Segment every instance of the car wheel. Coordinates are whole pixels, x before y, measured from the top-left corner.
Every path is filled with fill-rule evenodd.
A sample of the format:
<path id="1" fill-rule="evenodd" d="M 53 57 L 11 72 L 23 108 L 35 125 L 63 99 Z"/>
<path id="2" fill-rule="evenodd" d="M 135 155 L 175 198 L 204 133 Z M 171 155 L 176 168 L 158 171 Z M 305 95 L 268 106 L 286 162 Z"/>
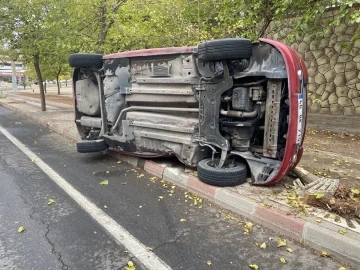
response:
<path id="1" fill-rule="evenodd" d="M 80 53 L 74 53 L 76 54 L 70 54 L 69 58 L 68 59 L 69 65 L 72 67 L 79 67 L 77 68 L 86 67 L 90 67 L 101 68 L 103 64 L 103 60 L 102 59 L 103 55 L 101 54 Z"/>
<path id="2" fill-rule="evenodd" d="M 80 153 L 100 152 L 107 150 L 109 146 L 108 145 L 104 140 L 100 139 L 101 140 L 90 140 L 92 141 L 86 140 L 77 142 L 77 151 Z"/>
<path id="3" fill-rule="evenodd" d="M 223 60 L 238 59 L 249 59 L 252 55 L 252 44 L 251 40 L 243 38 L 228 38 L 226 39 L 220 39 L 208 41 L 202 43 L 198 45 L 198 57 L 200 61 L 206 62 Z"/>
<path id="4" fill-rule="evenodd" d="M 247 168 L 246 164 L 238 161 L 232 162 L 230 161 L 226 162 L 223 168 L 216 168 L 214 165 L 220 162 L 216 159 L 214 163 L 210 157 L 209 159 L 205 159 L 200 161 L 197 166 L 198 174 L 199 179 L 203 182 L 210 185 L 219 186 L 233 186 L 241 184 L 247 181 Z"/>

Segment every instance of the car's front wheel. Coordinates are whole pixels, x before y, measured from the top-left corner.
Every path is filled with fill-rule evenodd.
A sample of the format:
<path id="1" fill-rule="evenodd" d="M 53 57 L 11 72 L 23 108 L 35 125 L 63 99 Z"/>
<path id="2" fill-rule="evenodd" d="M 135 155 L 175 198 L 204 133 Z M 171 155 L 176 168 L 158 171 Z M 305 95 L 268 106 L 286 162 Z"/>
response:
<path id="1" fill-rule="evenodd" d="M 233 186 L 241 184 L 247 181 L 247 168 L 246 164 L 236 160 L 228 160 L 222 168 L 217 168 L 216 165 L 220 161 L 215 159 L 214 161 L 210 158 L 202 160 L 198 163 L 197 169 L 198 171 L 198 176 L 201 181 L 207 184 L 217 186 Z"/>

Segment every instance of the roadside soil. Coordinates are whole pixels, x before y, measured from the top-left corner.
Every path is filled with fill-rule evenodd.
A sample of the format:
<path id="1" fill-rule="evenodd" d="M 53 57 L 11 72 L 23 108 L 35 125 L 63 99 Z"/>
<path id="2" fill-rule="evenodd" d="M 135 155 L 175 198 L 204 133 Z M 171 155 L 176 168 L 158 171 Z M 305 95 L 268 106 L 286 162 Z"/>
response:
<path id="1" fill-rule="evenodd" d="M 73 99 L 68 96 L 64 96 L 55 94 L 45 94 L 45 97 L 46 101 L 58 102 L 59 103 L 69 105 L 73 105 Z M 38 93 L 31 93 L 25 92 L 21 92 L 17 94 L 20 96 L 23 96 L 33 98 L 40 99 L 40 94 Z"/>
<path id="2" fill-rule="evenodd" d="M 350 187 L 360 187 L 360 136 L 346 133 L 335 133 L 324 130 L 314 130 L 308 128 L 305 136 L 303 156 L 299 165 L 314 174 L 320 176 L 330 178 L 340 179 L 340 184 Z"/>

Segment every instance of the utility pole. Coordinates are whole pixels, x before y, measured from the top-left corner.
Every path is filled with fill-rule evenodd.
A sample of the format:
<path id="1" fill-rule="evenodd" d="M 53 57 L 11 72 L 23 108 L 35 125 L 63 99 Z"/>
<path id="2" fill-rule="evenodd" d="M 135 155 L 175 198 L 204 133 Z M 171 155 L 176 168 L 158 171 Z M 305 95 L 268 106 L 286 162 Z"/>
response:
<path id="1" fill-rule="evenodd" d="M 12 90 L 17 90 L 17 84 L 16 71 L 15 62 L 13 61 L 11 62 L 12 72 Z"/>

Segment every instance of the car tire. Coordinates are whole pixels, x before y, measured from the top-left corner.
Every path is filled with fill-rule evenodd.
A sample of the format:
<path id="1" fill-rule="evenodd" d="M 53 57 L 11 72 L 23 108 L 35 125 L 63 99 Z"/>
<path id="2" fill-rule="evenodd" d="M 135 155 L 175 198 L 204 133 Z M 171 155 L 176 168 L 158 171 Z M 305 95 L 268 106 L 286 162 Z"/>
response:
<path id="1" fill-rule="evenodd" d="M 241 184 L 247 181 L 247 167 L 244 163 L 237 161 L 234 163 L 234 167 L 217 168 L 212 165 L 212 159 L 208 158 L 200 161 L 197 166 L 198 176 L 201 181 L 207 184 L 215 186 L 233 186 Z"/>
<path id="2" fill-rule="evenodd" d="M 253 49 L 252 48 L 252 44 L 251 40 L 243 38 L 227 38 L 225 39 L 220 39 L 208 41 L 202 43 L 198 45 L 198 59 L 204 62 L 217 61 L 223 60 L 238 59 L 247 59 L 251 57 Z"/>
<path id="3" fill-rule="evenodd" d="M 92 141 L 86 140 L 77 142 L 77 150 L 79 153 L 83 153 L 100 152 L 107 150 L 109 147 L 109 146 L 104 140 L 100 139 L 101 140 L 90 140 Z"/>
<path id="4" fill-rule="evenodd" d="M 72 67 L 79 67 L 77 68 L 86 67 L 90 67 L 101 68 L 103 65 L 103 61 L 102 59 L 103 55 L 101 54 L 81 53 L 76 53 L 74 54 L 70 54 L 69 58 L 68 59 L 69 65 Z"/>

